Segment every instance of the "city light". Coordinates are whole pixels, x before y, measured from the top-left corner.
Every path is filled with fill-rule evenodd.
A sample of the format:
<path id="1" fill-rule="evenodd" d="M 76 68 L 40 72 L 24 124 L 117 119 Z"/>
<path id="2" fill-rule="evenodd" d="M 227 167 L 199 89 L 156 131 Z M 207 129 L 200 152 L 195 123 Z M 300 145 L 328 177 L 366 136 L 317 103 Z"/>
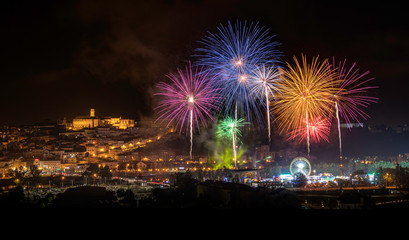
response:
<path id="1" fill-rule="evenodd" d="M 150 208 L 206 208 L 221 209 L 258 208 L 309 211 L 313 209 L 336 211 L 346 209 L 363 209 L 368 210 L 409 208 L 409 114 L 405 106 L 409 105 L 409 96 L 404 79 L 409 78 L 407 55 L 408 49 L 404 8 L 396 8 L 391 15 L 379 14 L 387 11 L 383 7 L 375 11 L 368 11 L 354 5 L 344 8 L 320 2 L 279 4 L 273 1 L 258 1 L 254 4 L 243 1 L 131 1 L 121 4 L 105 1 L 96 1 L 91 4 L 71 0 L 63 4 L 25 4 L 23 8 L 12 5 L 2 17 L 7 26 L 2 33 L 4 63 L 0 120 L 0 202 L 3 208 Z M 376 3 L 363 5 L 370 10 Z"/>

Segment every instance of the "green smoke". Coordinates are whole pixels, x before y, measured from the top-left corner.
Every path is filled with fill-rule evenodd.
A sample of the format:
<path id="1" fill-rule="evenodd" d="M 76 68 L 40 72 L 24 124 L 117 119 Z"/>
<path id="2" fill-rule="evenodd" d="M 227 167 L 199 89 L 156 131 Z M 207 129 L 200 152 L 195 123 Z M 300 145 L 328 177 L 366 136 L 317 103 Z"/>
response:
<path id="1" fill-rule="evenodd" d="M 233 132 L 235 136 L 236 145 L 242 141 L 240 141 L 241 133 L 240 128 L 247 124 L 242 118 L 237 120 L 231 117 L 227 117 L 218 124 L 216 134 L 216 142 L 215 146 L 213 150 L 213 155 L 211 156 L 211 160 L 216 162 L 213 168 L 216 170 L 224 167 L 229 169 L 234 167 L 234 155 L 232 145 Z M 236 150 L 236 158 L 240 159 L 245 152 L 244 146 L 240 146 L 240 148 Z"/>

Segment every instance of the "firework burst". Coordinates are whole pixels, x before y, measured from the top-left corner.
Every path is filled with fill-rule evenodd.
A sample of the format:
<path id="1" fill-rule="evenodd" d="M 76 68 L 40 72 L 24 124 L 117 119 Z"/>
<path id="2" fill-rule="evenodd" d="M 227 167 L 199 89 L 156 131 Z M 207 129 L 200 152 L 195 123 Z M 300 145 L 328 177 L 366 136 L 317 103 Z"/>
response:
<path id="1" fill-rule="evenodd" d="M 270 101 L 273 99 L 278 86 L 278 81 L 280 80 L 280 76 L 281 72 L 273 65 L 267 67 L 264 65 L 256 66 L 252 72 L 251 77 L 252 81 L 251 92 L 256 98 L 260 98 L 261 102 L 265 104 L 267 121 L 269 144 L 271 141 L 271 134 L 270 111 Z"/>
<path id="2" fill-rule="evenodd" d="M 207 119 L 213 120 L 214 111 L 218 109 L 221 97 L 218 93 L 218 89 L 214 87 L 214 78 L 208 78 L 208 75 L 202 71 L 202 68 L 197 67 L 193 70 L 189 61 L 189 64 L 184 71 L 178 68 L 177 74 L 171 73 L 167 76 L 171 82 L 171 83 L 160 82 L 157 86 L 158 91 L 154 94 L 161 97 L 161 98 L 156 109 L 158 114 L 157 121 L 168 121 L 167 127 L 173 124 L 180 134 L 185 129 L 186 133 L 190 132 L 190 157 L 192 157 L 193 133 L 196 129 L 200 130 L 200 123 L 205 126 L 207 125 Z"/>
<path id="3" fill-rule="evenodd" d="M 247 121 L 253 123 L 253 118 L 255 118 L 259 124 L 263 123 L 262 113 L 260 107 L 259 97 L 255 97 L 251 93 L 251 83 L 250 72 L 256 66 L 264 64 L 273 64 L 278 62 L 279 52 L 274 48 L 280 44 L 271 41 L 272 37 L 267 30 L 254 23 L 249 24 L 238 22 L 233 26 L 230 21 L 226 27 L 221 25 L 218 29 L 217 34 L 208 33 L 210 34 L 199 42 L 204 46 L 197 49 L 198 63 L 207 67 L 210 74 L 217 74 L 217 87 L 222 89 L 222 93 L 224 101 L 223 104 L 225 116 L 230 116 L 234 115 L 236 120 L 241 117 L 245 117 Z"/>
<path id="4" fill-rule="evenodd" d="M 334 102 L 336 102 L 338 106 L 340 115 L 347 123 L 351 123 L 352 121 L 361 122 L 362 119 L 365 120 L 370 116 L 361 108 L 368 108 L 371 103 L 377 103 L 378 98 L 369 96 L 367 95 L 370 90 L 379 87 L 375 86 L 369 86 L 366 84 L 375 78 L 367 78 L 367 76 L 370 72 L 359 73 L 360 68 L 356 68 L 356 64 L 355 62 L 349 67 L 346 66 L 346 59 L 336 64 L 334 57 L 332 67 L 336 72 L 334 84 L 338 90 L 334 95 Z M 328 65 L 330 69 L 332 65 Z"/>
<path id="5" fill-rule="evenodd" d="M 244 118 L 241 118 L 237 120 L 231 117 L 227 117 L 219 123 L 218 128 L 216 134 L 218 138 L 227 139 L 232 141 L 233 156 L 233 160 L 235 164 L 235 167 L 237 167 L 237 143 L 239 140 L 241 136 L 241 132 L 240 128 L 242 128 L 248 122 L 245 122 Z"/>
<path id="6" fill-rule="evenodd" d="M 333 65 L 328 64 L 328 68 L 335 73 L 333 82 L 337 89 L 333 96 L 333 104 L 335 111 L 335 116 L 337 120 L 339 143 L 340 157 L 342 157 L 342 142 L 340 124 L 340 117 L 347 123 L 347 127 L 353 121 L 360 123 L 361 119 L 365 120 L 370 117 L 361 108 L 368 108 L 371 103 L 376 103 L 378 99 L 367 95 L 368 91 L 378 87 L 374 86 L 367 86 L 367 83 L 375 78 L 367 78 L 367 76 L 370 72 L 359 73 L 359 68 L 355 68 L 356 64 L 355 62 L 349 67 L 346 66 L 346 59 L 345 59 L 337 64 L 333 56 Z"/>
<path id="7" fill-rule="evenodd" d="M 330 132 L 330 127 L 331 125 L 329 119 L 325 118 L 318 117 L 315 119 L 310 119 L 308 123 L 308 131 L 306 129 L 307 124 L 306 120 L 304 123 L 304 127 L 292 130 L 289 134 L 289 136 L 287 140 L 298 140 L 298 144 L 310 137 L 310 141 L 318 143 L 325 139 L 326 142 L 330 142 L 329 141 L 328 137 Z M 307 136 L 307 132 L 308 132 L 310 136 Z"/>
<path id="8" fill-rule="evenodd" d="M 299 63 L 296 57 L 294 57 L 295 65 L 294 67 L 287 63 L 287 69 L 283 70 L 282 76 L 276 95 L 273 108 L 281 133 L 285 131 L 289 132 L 295 129 L 305 129 L 307 136 L 306 136 L 308 151 L 308 155 L 310 151 L 309 145 L 310 137 L 309 127 L 310 121 L 319 118 L 327 118 L 331 110 L 332 96 L 336 93 L 338 89 L 334 87 L 333 74 L 327 66 L 327 62 L 318 63 L 318 57 L 312 59 L 312 61 L 309 65 L 305 56 L 302 56 L 302 64 Z"/>

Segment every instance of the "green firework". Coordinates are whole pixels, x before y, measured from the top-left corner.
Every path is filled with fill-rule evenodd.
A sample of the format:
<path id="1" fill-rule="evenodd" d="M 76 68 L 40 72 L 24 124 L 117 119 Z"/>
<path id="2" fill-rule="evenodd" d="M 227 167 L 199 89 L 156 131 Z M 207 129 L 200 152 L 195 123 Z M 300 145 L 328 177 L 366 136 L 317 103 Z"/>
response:
<path id="1" fill-rule="evenodd" d="M 221 139 L 225 139 L 229 141 L 231 141 L 234 135 L 236 139 L 236 142 L 238 138 L 239 140 L 242 135 L 240 128 L 244 126 L 248 122 L 245 122 L 244 118 L 241 118 L 237 120 L 234 118 L 230 117 L 226 117 L 225 119 L 220 122 L 217 129 L 216 136 Z"/>

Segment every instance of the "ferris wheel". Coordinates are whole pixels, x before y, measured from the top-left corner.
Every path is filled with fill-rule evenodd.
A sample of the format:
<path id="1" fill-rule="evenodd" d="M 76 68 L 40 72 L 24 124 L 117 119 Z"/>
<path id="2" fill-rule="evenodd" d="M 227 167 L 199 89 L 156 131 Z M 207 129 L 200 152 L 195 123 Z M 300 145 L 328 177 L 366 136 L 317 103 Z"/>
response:
<path id="1" fill-rule="evenodd" d="M 298 157 L 294 159 L 293 159 L 290 165 L 290 169 L 291 175 L 293 175 L 299 172 L 300 172 L 306 176 L 309 176 L 311 172 L 311 166 L 309 161 L 304 157 Z"/>

